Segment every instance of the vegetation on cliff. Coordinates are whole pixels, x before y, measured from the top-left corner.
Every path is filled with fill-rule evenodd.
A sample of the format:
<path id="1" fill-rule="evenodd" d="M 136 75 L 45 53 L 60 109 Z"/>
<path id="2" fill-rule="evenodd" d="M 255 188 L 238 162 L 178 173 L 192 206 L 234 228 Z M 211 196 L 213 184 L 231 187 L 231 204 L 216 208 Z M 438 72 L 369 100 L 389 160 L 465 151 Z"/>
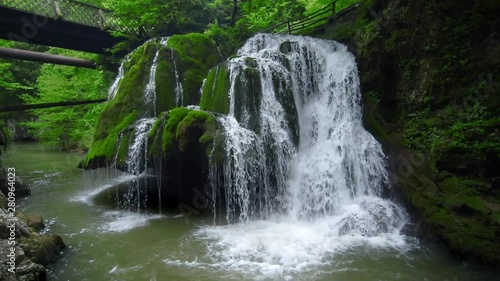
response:
<path id="1" fill-rule="evenodd" d="M 365 105 L 365 124 L 386 147 L 389 153 L 394 145 L 406 147 L 414 155 L 420 153 L 426 156 L 424 161 L 413 162 L 409 174 L 401 175 L 401 171 L 396 172 L 403 194 L 436 234 L 458 255 L 471 256 L 484 263 L 495 264 L 500 263 L 500 244 L 497 240 L 500 228 L 499 172 L 500 159 L 499 104 L 498 94 L 500 44 L 494 28 L 499 25 L 497 15 L 500 7 L 496 1 L 437 2 L 424 0 L 410 2 L 375 0 L 365 1 L 361 9 L 347 16 L 334 26 L 328 27 L 318 36 L 342 41 L 348 44 L 356 55 L 359 62 Z"/>

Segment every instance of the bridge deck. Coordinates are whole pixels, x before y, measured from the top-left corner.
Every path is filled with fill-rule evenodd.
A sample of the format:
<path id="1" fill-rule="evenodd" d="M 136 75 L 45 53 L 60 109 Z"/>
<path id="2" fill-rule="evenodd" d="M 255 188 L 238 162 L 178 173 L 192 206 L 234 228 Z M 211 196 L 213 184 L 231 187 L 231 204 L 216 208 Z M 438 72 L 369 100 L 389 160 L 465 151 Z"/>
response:
<path id="1" fill-rule="evenodd" d="M 139 29 L 125 25 L 109 10 L 71 0 L 0 0 L 0 38 L 4 39 L 58 47 L 94 53 L 105 53 L 106 49 L 123 40 L 110 35 L 109 31 L 117 31 L 129 35 L 140 35 Z"/>

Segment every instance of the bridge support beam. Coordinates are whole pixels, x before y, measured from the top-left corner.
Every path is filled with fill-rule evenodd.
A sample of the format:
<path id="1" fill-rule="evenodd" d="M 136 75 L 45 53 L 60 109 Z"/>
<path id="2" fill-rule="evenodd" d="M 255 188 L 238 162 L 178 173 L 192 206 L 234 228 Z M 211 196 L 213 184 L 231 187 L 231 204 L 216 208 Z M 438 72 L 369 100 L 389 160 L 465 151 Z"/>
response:
<path id="1" fill-rule="evenodd" d="M 34 61 L 48 63 L 64 65 L 87 68 L 95 69 L 97 67 L 96 63 L 92 61 L 79 58 L 70 57 L 58 55 L 37 52 L 17 49 L 0 47 L 0 58 L 6 58 L 22 60 Z"/>
<path id="2" fill-rule="evenodd" d="M 59 107 L 70 106 L 83 105 L 99 103 L 105 102 L 108 100 L 106 99 L 98 99 L 96 100 L 87 100 L 79 101 L 57 102 L 53 103 L 33 104 L 27 104 L 11 106 L 6 106 L 0 107 L 0 113 L 6 112 L 19 111 L 48 108 Z"/>

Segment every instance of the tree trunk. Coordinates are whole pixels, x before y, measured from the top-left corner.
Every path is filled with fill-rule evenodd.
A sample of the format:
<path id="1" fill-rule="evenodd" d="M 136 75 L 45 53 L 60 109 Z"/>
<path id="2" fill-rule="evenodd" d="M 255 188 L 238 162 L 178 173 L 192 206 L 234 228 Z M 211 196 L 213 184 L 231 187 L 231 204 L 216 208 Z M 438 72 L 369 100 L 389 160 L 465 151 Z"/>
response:
<path id="1" fill-rule="evenodd" d="M 236 22 L 236 18 L 238 10 L 238 7 L 237 0 L 233 0 L 233 9 L 231 17 L 230 26 L 234 26 L 235 22 Z"/>

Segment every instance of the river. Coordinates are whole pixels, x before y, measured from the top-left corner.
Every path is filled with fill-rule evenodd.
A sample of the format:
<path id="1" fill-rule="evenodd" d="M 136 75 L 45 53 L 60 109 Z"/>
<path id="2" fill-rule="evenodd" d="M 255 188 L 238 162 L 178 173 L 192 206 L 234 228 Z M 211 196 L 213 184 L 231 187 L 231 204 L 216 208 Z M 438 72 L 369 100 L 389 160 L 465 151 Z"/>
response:
<path id="1" fill-rule="evenodd" d="M 463 281 L 476 280 L 483 281 L 496 279 L 498 273 L 455 260 L 437 245 L 423 245 L 410 237 L 402 247 L 368 246 L 360 245 L 334 254 L 321 252 L 335 242 L 314 233 L 314 228 L 308 225 L 289 225 L 285 222 L 262 221 L 226 226 L 214 226 L 211 219 L 192 217 L 187 218 L 178 213 L 165 214 L 129 213 L 95 205 L 92 200 L 92 194 L 108 185 L 127 178 L 126 174 L 104 170 L 86 171 L 75 167 L 83 157 L 67 152 L 61 152 L 32 143 L 10 145 L 4 159 L 4 167 L 15 167 L 16 174 L 32 187 L 32 195 L 16 202 L 23 212 L 43 214 L 47 227 L 45 231 L 61 235 L 67 246 L 59 260 L 49 270 L 49 281 L 70 280 L 84 281 L 115 280 L 173 281 L 260 280 L 304 280 L 327 281 L 392 280 Z M 255 259 L 246 259 L 240 251 L 254 251 L 274 254 L 281 260 L 271 261 L 254 253 Z M 218 239 L 215 244 L 206 242 L 214 239 Z M 297 264 L 297 260 L 308 260 Z"/>

